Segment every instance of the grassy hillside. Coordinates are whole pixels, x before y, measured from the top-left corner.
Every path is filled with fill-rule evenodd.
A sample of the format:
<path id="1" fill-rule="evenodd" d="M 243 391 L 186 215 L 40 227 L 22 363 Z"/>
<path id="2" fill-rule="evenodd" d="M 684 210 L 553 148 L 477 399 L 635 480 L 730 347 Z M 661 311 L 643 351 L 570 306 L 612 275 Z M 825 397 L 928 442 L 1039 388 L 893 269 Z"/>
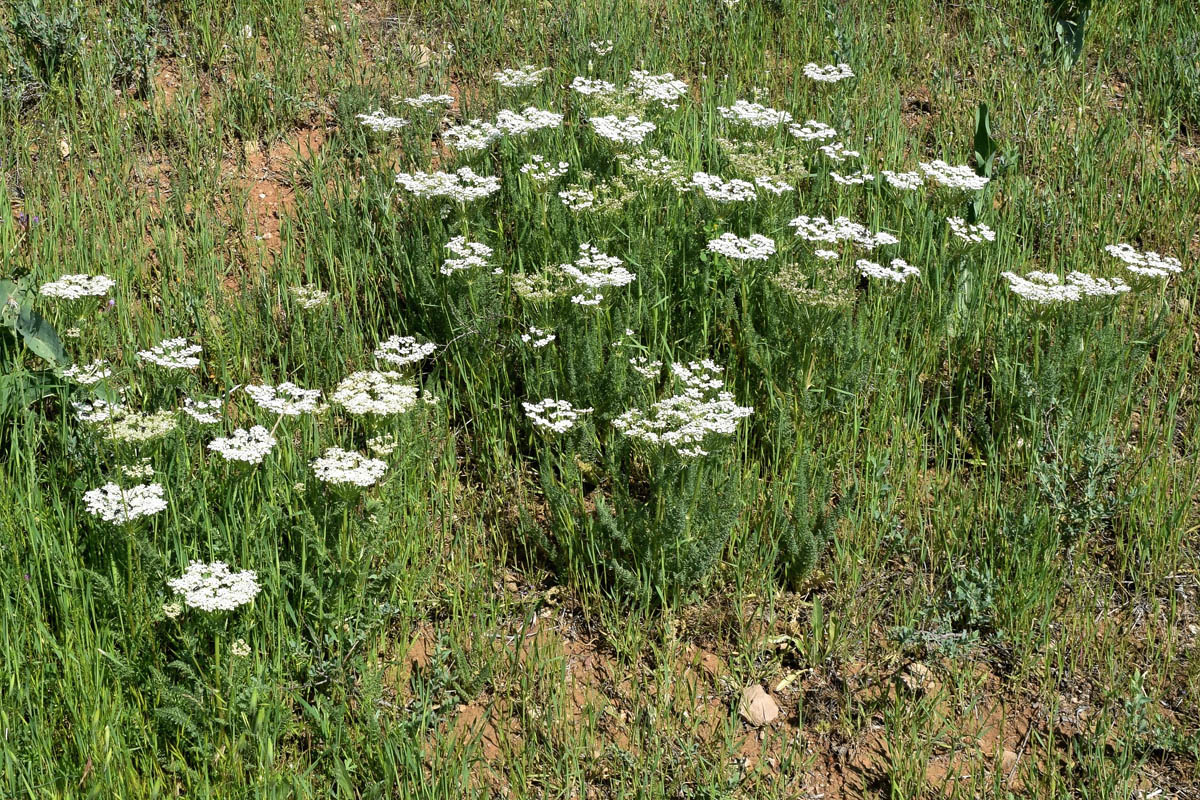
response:
<path id="1" fill-rule="evenodd" d="M 1196 272 L 1200 246 L 1200 13 L 1192 3 L 686 0 L 619 2 L 248 0 L 13 0 L 0 13 L 0 238 L 0 797 L 381 798 L 1182 798 L 1200 796 L 1200 620 Z"/>

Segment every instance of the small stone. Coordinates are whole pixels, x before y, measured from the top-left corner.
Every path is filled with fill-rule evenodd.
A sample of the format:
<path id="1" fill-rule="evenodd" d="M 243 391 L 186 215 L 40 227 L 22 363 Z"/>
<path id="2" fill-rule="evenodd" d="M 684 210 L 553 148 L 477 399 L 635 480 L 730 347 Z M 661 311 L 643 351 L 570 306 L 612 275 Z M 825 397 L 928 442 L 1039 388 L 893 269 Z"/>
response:
<path id="1" fill-rule="evenodd" d="M 778 705 L 766 692 L 760 684 L 754 684 L 743 689 L 738 709 L 740 716 L 753 726 L 760 727 L 770 724 L 779 716 L 780 710 Z"/>

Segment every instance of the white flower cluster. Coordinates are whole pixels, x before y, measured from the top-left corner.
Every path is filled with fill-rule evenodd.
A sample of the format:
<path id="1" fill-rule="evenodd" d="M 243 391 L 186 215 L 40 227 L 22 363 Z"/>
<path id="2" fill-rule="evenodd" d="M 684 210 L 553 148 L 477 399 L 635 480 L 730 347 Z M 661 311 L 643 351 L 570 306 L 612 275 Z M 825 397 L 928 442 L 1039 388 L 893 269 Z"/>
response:
<path id="1" fill-rule="evenodd" d="M 449 276 L 458 271 L 469 269 L 475 267 L 485 267 L 489 265 L 487 259 L 493 255 L 493 249 L 481 243 L 468 241 L 462 236 L 455 236 L 444 247 L 457 257 L 446 259 L 440 269 L 441 274 Z M 431 348 L 428 352 L 432 353 L 436 346 L 431 344 L 425 346 Z"/>
<path id="2" fill-rule="evenodd" d="M 616 89 L 615 85 L 610 82 L 598 79 L 592 79 L 580 76 L 576 76 L 570 85 L 571 89 L 584 96 L 606 96 L 615 93 Z"/>
<path id="3" fill-rule="evenodd" d="M 123 416 L 127 413 L 127 408 L 120 402 L 109 402 L 99 397 L 91 401 L 71 401 L 71 405 L 75 409 L 76 417 L 81 423 L 98 424 L 108 422 Z"/>
<path id="4" fill-rule="evenodd" d="M 952 166 L 941 160 L 935 160 L 931 162 L 919 162 L 920 168 L 928 177 L 944 187 L 966 191 L 980 190 L 986 186 L 990 179 L 985 176 L 977 175 L 971 167 L 965 165 L 957 166 Z"/>
<path id="5" fill-rule="evenodd" d="M 385 457 L 390 455 L 399 447 L 399 442 L 393 434 L 386 433 L 369 438 L 366 443 L 369 450 L 374 454 Z"/>
<path id="6" fill-rule="evenodd" d="M 770 176 L 757 176 L 754 182 L 757 187 L 772 195 L 779 196 L 787 192 L 795 191 L 795 187 Z"/>
<path id="7" fill-rule="evenodd" d="M 521 340 L 525 343 L 531 344 L 533 348 L 538 349 L 548 345 L 556 339 L 556 335 L 551 331 L 545 330 L 532 325 L 527 332 L 521 335 Z"/>
<path id="8" fill-rule="evenodd" d="M 1152 251 L 1140 252 L 1127 243 L 1123 243 L 1115 245 L 1108 245 L 1104 248 L 1109 254 L 1123 261 L 1130 272 L 1142 276 L 1162 278 L 1182 272 L 1182 264 L 1179 259 L 1169 256 L 1164 256 Z"/>
<path id="9" fill-rule="evenodd" d="M 367 457 L 355 451 L 347 451 L 339 447 L 329 447 L 322 456 L 312 461 L 310 465 L 318 479 L 327 484 L 340 485 L 349 484 L 364 488 L 371 486 L 378 482 L 386 472 L 388 466 L 384 461 Z"/>
<path id="10" fill-rule="evenodd" d="M 396 366 L 404 366 L 419 362 L 436 351 L 437 345 L 431 342 L 420 343 L 414 337 L 393 335 L 379 345 L 373 354 L 375 358 L 380 359 Z"/>
<path id="11" fill-rule="evenodd" d="M 873 233 L 868 228 L 845 217 L 837 217 L 831 222 L 822 216 L 810 217 L 801 215 L 787 223 L 796 229 L 797 235 L 809 241 L 833 243 L 848 240 L 867 250 L 872 250 L 877 247 L 897 244 L 899 240 L 891 234 L 883 231 Z"/>
<path id="12" fill-rule="evenodd" d="M 843 175 L 835 171 L 830 171 L 830 177 L 837 183 L 841 185 L 861 185 L 867 182 L 873 181 L 875 176 L 872 174 L 859 170 L 848 175 Z"/>
<path id="13" fill-rule="evenodd" d="M 201 345 L 190 345 L 186 338 L 180 337 L 166 340 L 148 350 L 139 351 L 136 356 L 140 360 L 154 364 L 167 369 L 188 369 L 198 367 L 201 361 L 196 357 L 201 351 Z"/>
<path id="14" fill-rule="evenodd" d="M 333 402 L 345 408 L 350 414 L 359 415 L 367 414 L 382 415 L 400 414 L 408 411 L 417 403 L 418 389 L 404 380 L 398 372 L 360 371 L 351 374 L 340 382 L 332 395 Z"/>
<path id="15" fill-rule="evenodd" d="M 612 52 L 614 45 L 613 40 L 601 40 L 597 41 L 590 41 L 589 46 L 597 56 L 605 56 Z"/>
<path id="16" fill-rule="evenodd" d="M 688 87 L 683 81 L 675 79 L 672 73 L 653 75 L 646 71 L 633 70 L 630 74 L 630 81 L 627 90 L 635 94 L 644 102 L 660 102 L 665 108 L 673 109 L 678 107 L 678 101 L 687 95 Z"/>
<path id="17" fill-rule="evenodd" d="M 290 382 L 285 382 L 277 386 L 263 385 L 247 385 L 244 390 L 261 409 L 285 416 L 295 416 L 316 411 L 321 394 L 319 389 L 304 389 Z"/>
<path id="18" fill-rule="evenodd" d="M 738 99 L 732 106 L 724 107 L 718 107 L 718 113 L 726 119 L 758 128 L 768 128 L 791 122 L 793 118 L 791 114 L 785 111 L 777 110 L 760 104 Z"/>
<path id="19" fill-rule="evenodd" d="M 906 191 L 910 191 L 918 189 L 923 185 L 924 181 L 921 173 L 913 171 L 909 172 L 895 172 L 888 170 L 882 170 L 881 173 L 889 184 L 895 188 Z"/>
<path id="20" fill-rule="evenodd" d="M 750 182 L 735 178 L 727 182 L 718 176 L 696 171 L 692 176 L 690 186 L 699 189 L 707 198 L 721 204 L 754 200 L 757 196 L 757 188 Z"/>
<path id="21" fill-rule="evenodd" d="M 258 465 L 274 447 L 277 441 L 265 427 L 257 425 L 249 429 L 237 429 L 228 437 L 219 437 L 209 443 L 208 449 L 221 455 L 228 461 L 238 461 Z"/>
<path id="22" fill-rule="evenodd" d="M 63 371 L 63 377 L 75 383 L 86 386 L 95 384 L 112 376 L 112 370 L 108 368 L 108 361 L 101 359 L 85 365 L 74 364 Z"/>
<path id="23" fill-rule="evenodd" d="M 636 356 L 629 359 L 629 363 L 636 372 L 643 377 L 648 379 L 652 379 L 657 377 L 663 365 L 662 360 L 652 360 L 645 356 Z"/>
<path id="24" fill-rule="evenodd" d="M 527 415 L 537 430 L 555 433 L 564 433 L 574 427 L 580 416 L 592 412 L 592 408 L 575 408 L 567 401 L 546 398 L 534 403 L 523 402 L 522 405 Z"/>
<path id="25" fill-rule="evenodd" d="M 442 135 L 444 141 L 450 146 L 458 150 L 466 152 L 472 152 L 484 150 L 501 137 L 502 133 L 501 129 L 492 123 L 477 119 L 473 119 L 468 122 L 450 127 Z"/>
<path id="26" fill-rule="evenodd" d="M 166 583 L 176 593 L 182 595 L 186 606 L 205 611 L 232 611 L 252 601 L 261 590 L 254 571 L 232 572 L 226 563 L 220 561 L 207 564 L 192 560 L 183 575 Z"/>
<path id="27" fill-rule="evenodd" d="M 42 296 L 72 300 L 79 299 L 84 297 L 105 296 L 113 287 L 116 281 L 105 275 L 70 274 L 62 276 L 57 280 L 45 283 L 41 286 L 39 291 Z"/>
<path id="28" fill-rule="evenodd" d="M 819 149 L 825 156 L 836 162 L 841 162 L 851 158 L 861 157 L 861 152 L 846 148 L 844 144 L 840 142 L 834 142 L 830 144 L 821 146 Z"/>
<path id="29" fill-rule="evenodd" d="M 848 64 L 843 64 L 820 66 L 815 63 L 811 62 L 803 66 L 803 74 L 810 79 L 818 82 L 831 83 L 854 77 L 854 74 Z"/>
<path id="30" fill-rule="evenodd" d="M 291 287 L 290 291 L 303 310 L 312 310 L 327 305 L 330 299 L 329 293 L 313 286 L 305 285 Z"/>
<path id="31" fill-rule="evenodd" d="M 789 125 L 788 130 L 792 136 L 803 141 L 824 141 L 836 138 L 837 134 L 835 129 L 823 122 L 808 119 L 803 125 L 797 124 Z"/>
<path id="32" fill-rule="evenodd" d="M 905 283 L 909 277 L 919 277 L 920 273 L 919 269 L 910 265 L 901 258 L 894 258 L 890 264 L 890 269 L 877 263 L 864 259 L 856 260 L 856 267 L 864 277 L 882 280 L 888 280 L 898 283 Z"/>
<path id="33" fill-rule="evenodd" d="M 653 122 L 642 120 L 632 114 L 622 119 L 614 115 L 598 117 L 592 117 L 589 121 L 597 135 L 616 143 L 641 144 L 647 135 L 655 130 L 656 126 Z"/>
<path id="34" fill-rule="evenodd" d="M 618 153 L 617 157 L 621 164 L 636 177 L 653 182 L 668 181 L 678 189 L 687 189 L 689 185 L 689 177 L 683 164 L 665 155 L 657 149 L 651 149 L 642 154 Z"/>
<path id="35" fill-rule="evenodd" d="M 747 238 L 741 238 L 731 233 L 726 233 L 708 242 L 707 249 L 711 251 L 735 260 L 766 260 L 777 251 L 775 241 L 760 234 L 754 234 Z"/>
<path id="36" fill-rule="evenodd" d="M 154 467 L 150 462 L 150 458 L 142 458 L 136 464 L 121 465 L 119 468 L 122 474 L 126 477 L 137 480 L 145 480 L 153 477 L 155 473 Z"/>
<path id="37" fill-rule="evenodd" d="M 604 296 L 599 290 L 606 287 L 622 287 L 634 281 L 637 276 L 624 268 L 621 259 L 607 255 L 588 243 L 579 244 L 579 254 L 574 264 L 560 264 L 560 270 L 584 288 L 584 292 L 571 298 L 573 303 L 586 306 L 598 305 Z"/>
<path id="38" fill-rule="evenodd" d="M 1000 275 L 1007 280 L 1012 291 L 1022 298 L 1040 304 L 1047 304 L 1078 301 L 1086 296 L 1095 297 L 1107 297 L 1116 296 L 1130 291 L 1131 287 L 1119 279 L 1103 279 L 1079 272 L 1071 272 L 1066 277 L 1066 283 L 1062 282 L 1057 274 L 1040 271 L 1031 271 L 1023 277 L 1011 272 L 1004 272 Z"/>
<path id="39" fill-rule="evenodd" d="M 545 73 L 549 72 L 549 68 L 538 68 L 532 65 L 526 65 L 517 69 L 510 68 L 494 72 L 493 77 L 500 86 L 507 88 L 527 88 L 539 85 L 542 81 Z"/>
<path id="40" fill-rule="evenodd" d="M 174 430 L 177 426 L 177 416 L 173 410 L 160 410 L 155 412 L 139 413 L 127 413 L 111 422 L 107 432 L 110 439 L 128 443 L 141 443 L 162 437 Z"/>
<path id="41" fill-rule="evenodd" d="M 651 443 L 671 446 L 680 456 L 693 457 L 708 455 L 701 446 L 708 437 L 715 435 L 725 436 L 734 434 L 738 420 L 749 417 L 754 409 L 737 405 L 732 394 L 724 389 L 720 376 L 722 368 L 707 359 L 699 363 L 671 364 L 671 372 L 685 385 L 682 392 L 657 402 L 647 411 L 632 408 L 613 421 L 614 427 L 625 435 Z"/>
<path id="42" fill-rule="evenodd" d="M 545 183 L 565 175 L 571 166 L 567 161 L 561 161 L 556 164 L 548 161 L 541 154 L 532 154 L 530 162 L 520 167 L 520 172 L 526 175 L 536 182 Z"/>
<path id="43" fill-rule="evenodd" d="M 995 240 L 995 233 L 990 227 L 983 223 L 970 224 L 960 217 L 948 217 L 947 221 L 954 235 L 966 242 L 972 244 L 978 244 L 986 241 L 990 242 Z"/>
<path id="44" fill-rule="evenodd" d="M 368 127 L 373 131 L 379 133 L 388 133 L 397 131 L 409 124 L 407 119 L 388 115 L 381 109 L 377 109 L 369 114 L 360 112 L 356 117 L 364 127 Z"/>
<path id="45" fill-rule="evenodd" d="M 440 107 L 447 108 L 453 104 L 454 98 L 450 95 L 433 95 L 425 93 L 415 97 L 404 98 L 404 103 L 413 108 L 425 110 L 435 107 Z"/>
<path id="46" fill-rule="evenodd" d="M 574 212 L 584 211 L 590 209 L 595 205 L 596 197 L 592 191 L 582 186 L 572 186 L 557 192 L 558 196 L 562 203 L 570 210 Z"/>
<path id="47" fill-rule="evenodd" d="M 556 128 L 561 127 L 564 118 L 562 114 L 530 106 L 519 112 L 504 109 L 497 113 L 496 127 L 506 135 L 515 136 L 525 135 L 539 130 Z"/>
<path id="48" fill-rule="evenodd" d="M 189 397 L 184 399 L 183 413 L 202 424 L 215 424 L 221 422 L 221 411 L 224 404 L 221 399 L 194 399 Z"/>
<path id="49" fill-rule="evenodd" d="M 468 167 L 463 167 L 453 173 L 437 172 L 430 173 L 422 172 L 396 174 L 396 182 L 413 195 L 421 199 L 446 198 L 462 203 L 486 197 L 500 190 L 500 181 L 498 177 L 478 175 Z"/>
<path id="50" fill-rule="evenodd" d="M 88 512 L 107 522 L 120 525 L 163 511 L 167 508 L 163 487 L 156 483 L 135 486 L 125 489 L 113 483 L 108 483 L 101 487 L 84 492 L 83 499 Z"/>

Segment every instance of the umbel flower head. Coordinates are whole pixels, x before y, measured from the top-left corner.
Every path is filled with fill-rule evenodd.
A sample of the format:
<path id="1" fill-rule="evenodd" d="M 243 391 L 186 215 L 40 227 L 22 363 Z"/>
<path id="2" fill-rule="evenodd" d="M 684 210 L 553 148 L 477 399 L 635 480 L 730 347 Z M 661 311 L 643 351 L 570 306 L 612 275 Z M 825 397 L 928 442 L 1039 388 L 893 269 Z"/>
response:
<path id="1" fill-rule="evenodd" d="M 162 485 L 155 483 L 135 486 L 125 489 L 111 482 L 99 488 L 85 492 L 83 499 L 89 513 L 111 523 L 120 525 L 142 517 L 153 515 L 167 508 L 167 503 L 163 496 L 164 491 Z"/>
<path id="2" fill-rule="evenodd" d="M 417 386 L 407 382 L 398 372 L 360 371 L 351 374 L 338 385 L 332 395 L 332 401 L 346 409 L 350 414 L 357 415 L 369 414 L 378 415 L 389 415 L 407 412 L 416 404 L 418 397 Z"/>
<path id="3" fill-rule="evenodd" d="M 972 224 L 966 222 L 962 217 L 948 217 L 947 221 L 954 235 L 968 244 L 979 244 L 985 241 L 990 242 L 995 240 L 995 233 L 990 227 L 983 223 Z"/>
<path id="4" fill-rule="evenodd" d="M 384 461 L 370 458 L 354 451 L 347 451 L 339 447 L 329 447 L 322 456 L 312 461 L 311 466 L 317 478 L 326 484 L 341 485 L 353 485 L 364 488 L 374 485 L 386 473 L 387 465 Z"/>
<path id="5" fill-rule="evenodd" d="M 85 365 L 75 364 L 63 370 L 63 377 L 75 383 L 82 385 L 93 385 L 112 376 L 112 372 L 106 360 L 101 359 Z"/>
<path id="6" fill-rule="evenodd" d="M 811 80 L 824 83 L 835 83 L 855 76 L 849 65 L 842 63 L 835 65 L 820 66 L 815 63 L 811 62 L 803 66 L 803 74 Z"/>
<path id="7" fill-rule="evenodd" d="M 453 173 L 439 172 L 428 173 L 424 172 L 400 173 L 396 174 L 396 182 L 416 197 L 422 199 L 445 198 L 461 203 L 486 197 L 500 190 L 500 181 L 498 177 L 478 175 L 468 167 L 463 167 Z"/>
<path id="8" fill-rule="evenodd" d="M 105 296 L 116 283 L 113 279 L 105 275 L 70 274 L 62 276 L 56 280 L 45 283 L 41 286 L 39 291 L 42 296 L 71 300 L 94 296 Z"/>
<path id="9" fill-rule="evenodd" d="M 376 358 L 397 366 L 404 366 L 419 362 L 436 351 L 437 345 L 429 342 L 419 343 L 414 337 L 393 335 L 383 342 L 373 353 Z"/>
<path id="10" fill-rule="evenodd" d="M 237 429 L 228 437 L 218 438 L 209 443 L 208 449 L 221 454 L 228 461 L 237 461 L 259 465 L 275 446 L 276 440 L 264 426 L 256 425 L 249 429 Z"/>
<path id="11" fill-rule="evenodd" d="M 970 167 L 965 165 L 957 166 L 952 166 L 941 160 L 935 160 L 931 162 L 919 162 L 920 169 L 936 183 L 947 188 L 964 191 L 976 191 L 984 188 L 989 181 L 988 177 L 979 175 Z"/>
<path id="12" fill-rule="evenodd" d="M 157 365 L 166 369 L 188 369 L 198 367 L 201 361 L 196 357 L 201 351 L 201 345 L 190 345 L 186 338 L 180 337 L 165 340 L 148 350 L 139 351 L 136 356 L 139 360 Z"/>
<path id="13" fill-rule="evenodd" d="M 1010 289 L 1020 297 L 1040 305 L 1078 301 L 1085 297 L 1107 297 L 1116 296 L 1130 291 L 1131 287 L 1118 278 L 1110 279 L 1097 278 L 1081 272 L 1070 272 L 1063 283 L 1057 274 L 1040 271 L 1031 271 L 1023 277 L 1011 272 L 1000 273 L 1009 283 Z"/>
<path id="14" fill-rule="evenodd" d="M 489 267 L 488 260 L 493 254 L 492 248 L 482 243 L 468 241 L 462 236 L 455 236 L 444 247 L 457 257 L 447 258 L 440 269 L 441 274 L 449 276 L 459 271 L 477 267 Z"/>
<path id="15" fill-rule="evenodd" d="M 409 124 L 408 120 L 398 117 L 388 115 L 381 109 L 377 109 L 373 112 L 357 114 L 357 118 L 363 126 L 367 127 L 376 132 L 388 133 L 397 131 Z"/>
<path id="16" fill-rule="evenodd" d="M 647 135 L 656 129 L 656 125 L 652 122 L 631 115 L 621 118 L 614 115 L 589 118 L 589 122 L 597 135 L 612 142 L 626 144 L 641 144 Z"/>
<path id="17" fill-rule="evenodd" d="M 863 276 L 879 280 L 886 280 L 898 283 L 905 283 L 909 277 L 915 277 L 920 275 L 919 269 L 910 265 L 901 258 L 896 258 L 891 261 L 890 269 L 879 264 L 865 259 L 856 260 L 856 266 Z"/>
<path id="18" fill-rule="evenodd" d="M 733 435 L 738 420 L 751 416 L 753 409 L 735 404 L 732 393 L 724 390 L 720 374 L 723 369 L 708 359 L 698 363 L 672 364 L 671 371 L 683 386 L 682 392 L 654 403 L 648 411 L 633 408 L 612 421 L 614 427 L 624 435 L 651 443 L 669 446 L 683 457 L 707 456 L 708 451 L 701 446 L 709 437 Z"/>
<path id="19" fill-rule="evenodd" d="M 627 285 L 636 279 L 636 275 L 623 268 L 621 259 L 607 255 L 588 243 L 584 243 L 579 246 L 579 256 L 573 264 L 561 264 L 559 269 L 584 289 L 584 293 L 572 297 L 572 302 L 581 305 L 597 305 L 604 297 L 599 290 L 605 287 L 619 287 Z"/>
<path id="20" fill-rule="evenodd" d="M 731 107 L 718 107 L 718 113 L 725 119 L 759 128 L 768 128 L 792 122 L 792 115 L 788 112 L 770 108 L 760 104 L 738 99 Z"/>
<path id="21" fill-rule="evenodd" d="M 315 411 L 321 395 L 320 389 L 304 389 L 290 382 L 285 382 L 277 386 L 263 385 L 248 385 L 244 390 L 261 409 L 285 416 L 297 416 Z"/>
<path id="22" fill-rule="evenodd" d="M 1125 263 L 1128 270 L 1133 273 L 1141 276 L 1162 278 L 1182 271 L 1182 264 L 1179 259 L 1169 256 L 1164 256 L 1152 251 L 1141 253 L 1127 243 L 1122 243 L 1115 245 L 1108 245 L 1104 248 L 1109 254 Z"/>
<path id="23" fill-rule="evenodd" d="M 225 562 L 218 561 L 208 564 L 198 561 L 191 561 L 186 571 L 179 577 L 168 581 L 168 586 L 175 592 L 183 596 L 184 603 L 189 607 L 205 611 L 232 611 L 252 601 L 261 590 L 254 571 L 232 572 Z"/>
<path id="24" fill-rule="evenodd" d="M 563 433 L 573 428 L 580 416 L 593 412 L 592 408 L 574 408 L 568 401 L 546 398 L 534 403 L 523 402 L 522 406 L 535 428 L 544 432 Z"/>
<path id="25" fill-rule="evenodd" d="M 532 65 L 526 65 L 516 69 L 510 68 L 494 72 L 493 77 L 500 86 L 507 88 L 527 88 L 539 85 L 542 81 L 545 73 L 549 72 L 549 68 L 538 68 Z"/>
<path id="26" fill-rule="evenodd" d="M 731 233 L 726 233 L 708 242 L 708 250 L 736 260 L 766 260 L 777 250 L 774 240 L 760 234 L 754 234 L 747 238 L 740 238 Z"/>

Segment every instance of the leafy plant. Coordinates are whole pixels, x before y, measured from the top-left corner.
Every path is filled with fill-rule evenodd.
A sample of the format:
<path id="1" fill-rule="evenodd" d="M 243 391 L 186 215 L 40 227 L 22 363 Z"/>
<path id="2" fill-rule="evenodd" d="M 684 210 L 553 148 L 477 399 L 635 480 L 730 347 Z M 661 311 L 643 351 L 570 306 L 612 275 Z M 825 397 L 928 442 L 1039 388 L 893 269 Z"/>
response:
<path id="1" fill-rule="evenodd" d="M 1058 54 L 1064 69 L 1070 70 L 1078 61 L 1083 51 L 1085 26 L 1091 10 L 1092 0 L 1052 0 L 1049 4 L 1049 17 L 1054 37 L 1054 48 Z"/>

